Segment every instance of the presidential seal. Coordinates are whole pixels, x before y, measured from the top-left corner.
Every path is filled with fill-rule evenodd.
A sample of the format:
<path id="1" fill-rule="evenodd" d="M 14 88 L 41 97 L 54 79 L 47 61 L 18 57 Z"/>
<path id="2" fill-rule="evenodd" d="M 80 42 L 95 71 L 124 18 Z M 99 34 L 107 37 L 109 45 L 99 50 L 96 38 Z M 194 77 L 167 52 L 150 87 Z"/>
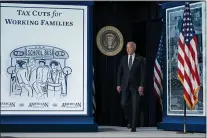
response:
<path id="1" fill-rule="evenodd" d="M 124 41 L 123 38 L 123 37 L 120 31 L 116 28 L 112 26 L 108 26 L 104 27 L 98 32 L 96 40 L 97 44 L 98 47 L 101 52 L 105 55 L 109 56 L 113 56 L 117 54 L 122 50 Z"/>

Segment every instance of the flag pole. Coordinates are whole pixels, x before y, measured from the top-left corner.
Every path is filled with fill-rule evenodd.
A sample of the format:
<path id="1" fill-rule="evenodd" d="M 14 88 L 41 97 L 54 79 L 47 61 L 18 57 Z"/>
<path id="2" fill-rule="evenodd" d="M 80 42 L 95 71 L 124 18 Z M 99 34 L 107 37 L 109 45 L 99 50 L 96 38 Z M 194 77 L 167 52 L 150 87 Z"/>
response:
<path id="1" fill-rule="evenodd" d="M 186 134 L 186 102 L 184 98 L 184 134 Z"/>

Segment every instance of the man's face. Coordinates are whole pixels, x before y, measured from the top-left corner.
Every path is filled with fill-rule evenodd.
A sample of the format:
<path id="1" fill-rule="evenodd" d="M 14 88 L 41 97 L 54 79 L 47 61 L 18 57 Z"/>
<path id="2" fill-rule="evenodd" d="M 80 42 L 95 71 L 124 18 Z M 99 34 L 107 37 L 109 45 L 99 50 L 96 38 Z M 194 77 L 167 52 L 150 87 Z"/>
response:
<path id="1" fill-rule="evenodd" d="M 43 64 L 45 63 L 41 62 L 39 63 L 40 67 L 43 67 L 45 65 Z"/>
<path id="2" fill-rule="evenodd" d="M 134 53 L 135 49 L 135 48 L 132 43 L 128 43 L 127 46 L 127 51 L 128 55 L 132 55 Z"/>
<path id="3" fill-rule="evenodd" d="M 52 70 L 56 70 L 57 68 L 58 67 L 54 64 L 51 65 Z"/>
<path id="4" fill-rule="evenodd" d="M 26 68 L 27 66 L 25 62 L 22 66 L 22 68 Z"/>
<path id="5" fill-rule="evenodd" d="M 35 60 L 34 59 L 30 59 L 29 62 L 28 66 L 32 66 L 35 65 Z"/>

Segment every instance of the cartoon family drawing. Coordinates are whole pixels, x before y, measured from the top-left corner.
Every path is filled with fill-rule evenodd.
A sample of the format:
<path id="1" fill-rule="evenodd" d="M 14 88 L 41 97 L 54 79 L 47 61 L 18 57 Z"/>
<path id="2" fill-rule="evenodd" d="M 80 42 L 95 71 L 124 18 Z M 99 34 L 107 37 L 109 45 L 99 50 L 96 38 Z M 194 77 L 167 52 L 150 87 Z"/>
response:
<path id="1" fill-rule="evenodd" d="M 21 97 L 22 93 L 27 93 L 28 97 L 35 97 L 39 99 L 44 99 L 48 97 L 63 97 L 67 96 L 67 83 L 68 75 L 70 75 L 72 71 L 70 67 L 64 67 L 62 70 L 61 63 L 57 61 L 58 60 L 66 60 L 63 58 L 69 58 L 63 54 L 58 55 L 57 52 L 60 53 L 59 49 L 58 48 L 48 47 L 39 47 L 29 46 L 31 47 L 26 47 L 25 51 L 29 49 L 35 50 L 39 50 L 42 52 L 38 52 L 41 56 L 37 54 L 34 55 L 36 56 L 30 57 L 23 54 L 21 54 L 23 58 L 18 58 L 16 61 L 15 66 L 12 66 L 7 69 L 8 73 L 11 74 L 11 81 L 10 94 L 20 95 Z M 50 54 L 50 56 L 42 54 L 42 53 L 46 53 L 45 50 L 49 51 L 47 50 L 50 49 L 53 51 Z M 11 57 L 17 56 L 11 53 Z M 21 48 L 20 51 L 24 51 Z M 62 63 L 63 64 L 66 62 L 64 61 Z M 53 60 L 56 58 L 57 60 Z M 13 58 L 12 61 L 14 61 Z M 15 52 L 14 50 L 13 53 Z M 45 59 L 43 58 L 46 57 Z"/>

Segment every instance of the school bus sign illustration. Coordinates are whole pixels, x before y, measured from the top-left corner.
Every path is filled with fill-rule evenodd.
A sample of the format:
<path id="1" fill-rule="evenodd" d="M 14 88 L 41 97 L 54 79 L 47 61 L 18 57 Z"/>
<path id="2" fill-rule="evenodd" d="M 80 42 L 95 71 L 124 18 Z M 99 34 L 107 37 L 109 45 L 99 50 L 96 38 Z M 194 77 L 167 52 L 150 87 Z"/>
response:
<path id="1" fill-rule="evenodd" d="M 11 66 L 7 70 L 11 77 L 10 82 L 10 96 L 14 95 L 18 95 L 21 97 L 22 94 L 26 95 L 31 98 L 44 99 L 50 97 L 63 97 L 67 96 L 67 83 L 68 75 L 72 74 L 72 69 L 66 66 L 66 61 L 69 57 L 69 54 L 65 51 L 59 48 L 51 46 L 39 45 L 31 45 L 29 46 L 25 46 L 18 48 L 14 50 L 10 53 L 11 61 Z"/>

